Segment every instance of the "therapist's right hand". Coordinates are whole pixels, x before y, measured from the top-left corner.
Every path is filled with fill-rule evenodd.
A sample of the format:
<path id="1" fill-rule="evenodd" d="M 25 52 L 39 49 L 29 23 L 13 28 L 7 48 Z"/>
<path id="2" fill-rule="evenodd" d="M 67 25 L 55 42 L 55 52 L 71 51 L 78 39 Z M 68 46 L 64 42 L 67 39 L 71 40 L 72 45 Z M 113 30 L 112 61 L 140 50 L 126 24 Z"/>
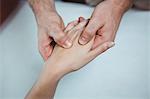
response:
<path id="1" fill-rule="evenodd" d="M 55 41 L 57 44 L 65 48 L 70 48 L 71 46 L 71 42 L 69 41 L 69 37 L 63 32 L 64 28 L 64 24 L 62 19 L 58 14 L 57 12 L 49 12 L 49 14 L 46 10 L 44 13 L 43 11 L 41 15 L 40 13 L 40 15 L 37 19 L 38 29 L 38 45 L 39 51 L 42 56 L 44 60 L 47 60 L 50 56 L 53 50 L 53 46 L 54 47 L 51 42 Z"/>

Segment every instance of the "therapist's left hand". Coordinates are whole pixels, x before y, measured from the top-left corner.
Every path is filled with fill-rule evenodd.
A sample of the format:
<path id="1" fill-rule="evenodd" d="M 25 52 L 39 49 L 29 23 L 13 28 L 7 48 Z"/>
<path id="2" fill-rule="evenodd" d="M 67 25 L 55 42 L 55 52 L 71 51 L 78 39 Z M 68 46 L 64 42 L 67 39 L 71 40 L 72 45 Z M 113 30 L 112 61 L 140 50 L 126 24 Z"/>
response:
<path id="1" fill-rule="evenodd" d="M 93 49 L 102 44 L 105 42 L 110 41 L 114 41 L 117 30 L 119 26 L 120 21 L 122 16 L 125 11 L 125 9 L 124 9 L 122 5 L 122 7 L 116 4 L 114 3 L 116 2 L 111 2 L 114 0 L 106 0 L 102 2 L 98 5 L 96 7 L 91 17 L 89 22 L 86 27 L 84 31 L 80 37 L 79 42 L 82 45 L 84 45 L 88 43 L 93 37 L 93 36 L 97 35 L 96 36 L 93 46 Z M 119 0 L 121 1 L 123 0 Z"/>

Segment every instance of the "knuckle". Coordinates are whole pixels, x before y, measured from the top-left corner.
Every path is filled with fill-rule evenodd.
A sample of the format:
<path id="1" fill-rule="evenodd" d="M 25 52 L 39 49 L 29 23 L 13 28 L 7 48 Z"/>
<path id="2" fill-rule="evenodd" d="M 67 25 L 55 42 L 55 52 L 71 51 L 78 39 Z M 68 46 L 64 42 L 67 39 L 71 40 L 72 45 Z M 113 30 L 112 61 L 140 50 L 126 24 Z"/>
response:
<path id="1" fill-rule="evenodd" d="M 71 69 L 71 71 L 76 71 L 80 69 L 80 67 L 76 66 L 72 66 Z"/>
<path id="2" fill-rule="evenodd" d="M 65 33 L 63 32 L 58 32 L 60 33 L 57 33 L 56 37 L 57 35 L 60 39 L 61 38 L 65 36 Z"/>
<path id="3" fill-rule="evenodd" d="M 56 38 L 55 37 L 54 41 L 59 44 L 62 42 L 60 39 Z"/>
<path id="4" fill-rule="evenodd" d="M 62 32 L 58 32 L 60 33 L 56 33 L 53 37 L 53 39 L 57 42 L 63 41 L 62 40 L 65 36 L 66 35 Z"/>
<path id="5" fill-rule="evenodd" d="M 105 50 L 109 49 L 109 44 L 107 43 L 105 43 L 103 47 L 103 51 L 107 51 Z"/>
<path id="6" fill-rule="evenodd" d="M 63 45 L 64 43 L 64 39 L 60 38 L 61 39 L 55 39 L 55 42 L 60 45 Z"/>
<path id="7" fill-rule="evenodd" d="M 85 31 L 83 36 L 86 38 L 92 38 L 93 36 L 94 35 L 90 32 L 86 30 Z"/>

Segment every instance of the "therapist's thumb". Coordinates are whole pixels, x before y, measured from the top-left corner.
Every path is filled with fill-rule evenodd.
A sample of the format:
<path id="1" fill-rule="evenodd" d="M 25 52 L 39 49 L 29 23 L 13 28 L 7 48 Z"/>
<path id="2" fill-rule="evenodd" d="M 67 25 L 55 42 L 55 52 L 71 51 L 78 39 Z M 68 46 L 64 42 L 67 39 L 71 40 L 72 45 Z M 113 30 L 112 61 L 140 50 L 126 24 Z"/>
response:
<path id="1" fill-rule="evenodd" d="M 97 23 L 97 21 L 93 18 L 92 17 L 89 21 L 89 22 L 81 35 L 79 39 L 79 43 L 82 45 L 84 45 L 88 43 L 93 37 L 96 33 L 100 27 L 99 23 Z"/>
<path id="2" fill-rule="evenodd" d="M 64 30 L 58 27 L 54 27 L 56 28 L 48 34 L 54 39 L 54 40 L 57 44 L 65 48 L 69 48 L 73 45 L 71 44 L 73 43 L 69 42 L 69 37 L 67 37 L 67 34 L 63 31 Z"/>

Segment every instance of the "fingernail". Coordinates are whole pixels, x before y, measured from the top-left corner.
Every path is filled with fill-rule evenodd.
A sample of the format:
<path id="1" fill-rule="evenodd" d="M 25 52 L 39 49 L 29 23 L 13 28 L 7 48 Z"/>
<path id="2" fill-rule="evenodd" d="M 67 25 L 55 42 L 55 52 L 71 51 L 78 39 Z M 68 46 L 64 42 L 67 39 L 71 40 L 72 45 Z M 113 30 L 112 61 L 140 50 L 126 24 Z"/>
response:
<path id="1" fill-rule="evenodd" d="M 79 40 L 79 43 L 83 45 L 86 44 L 87 40 L 85 37 L 81 37 Z"/>
<path id="2" fill-rule="evenodd" d="M 63 47 L 68 48 L 70 48 L 72 45 L 72 43 L 67 40 L 67 42 L 66 40 Z"/>
<path id="3" fill-rule="evenodd" d="M 116 44 L 114 42 L 110 42 L 108 46 L 110 48 L 114 46 Z"/>

